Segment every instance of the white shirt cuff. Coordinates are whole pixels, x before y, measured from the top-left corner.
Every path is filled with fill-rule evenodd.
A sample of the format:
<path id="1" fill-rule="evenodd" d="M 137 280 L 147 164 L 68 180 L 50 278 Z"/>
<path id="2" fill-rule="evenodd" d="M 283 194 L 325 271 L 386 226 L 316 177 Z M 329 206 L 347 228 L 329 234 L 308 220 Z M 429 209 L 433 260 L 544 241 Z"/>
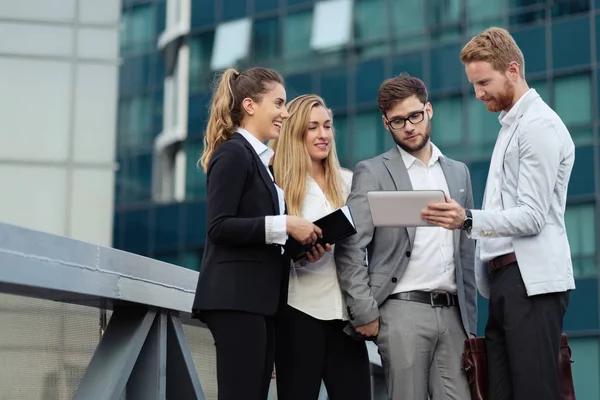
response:
<path id="1" fill-rule="evenodd" d="M 265 216 L 265 226 L 266 244 L 278 244 L 283 246 L 286 242 L 288 237 L 286 230 L 287 225 L 286 216 L 284 215 L 277 216 Z"/>

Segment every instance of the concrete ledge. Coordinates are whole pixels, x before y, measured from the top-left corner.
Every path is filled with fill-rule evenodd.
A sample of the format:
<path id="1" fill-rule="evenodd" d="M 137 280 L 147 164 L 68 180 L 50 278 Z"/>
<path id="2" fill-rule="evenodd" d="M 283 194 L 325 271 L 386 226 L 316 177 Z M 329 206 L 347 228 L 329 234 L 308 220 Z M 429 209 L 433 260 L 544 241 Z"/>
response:
<path id="1" fill-rule="evenodd" d="M 188 313 L 190 313 L 198 277 L 198 273 L 194 271 L 134 254 L 67 238 L 6 224 L 0 224 L 0 292 L 105 308 L 111 308 L 115 302 L 133 302 Z"/>

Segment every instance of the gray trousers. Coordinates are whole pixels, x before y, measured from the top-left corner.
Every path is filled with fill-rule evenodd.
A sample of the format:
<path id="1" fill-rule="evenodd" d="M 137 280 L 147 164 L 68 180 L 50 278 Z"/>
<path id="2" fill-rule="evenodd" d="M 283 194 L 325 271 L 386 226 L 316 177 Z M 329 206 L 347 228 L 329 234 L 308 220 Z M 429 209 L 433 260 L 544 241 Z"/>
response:
<path id="1" fill-rule="evenodd" d="M 467 336 L 461 322 L 459 307 L 432 307 L 431 305 L 417 302 L 389 299 L 380 308 L 380 330 L 376 341 L 381 356 L 388 389 L 388 399 L 393 400 L 462 400 L 471 399 L 466 377 L 461 368 L 462 362 L 461 356 L 465 340 Z"/>

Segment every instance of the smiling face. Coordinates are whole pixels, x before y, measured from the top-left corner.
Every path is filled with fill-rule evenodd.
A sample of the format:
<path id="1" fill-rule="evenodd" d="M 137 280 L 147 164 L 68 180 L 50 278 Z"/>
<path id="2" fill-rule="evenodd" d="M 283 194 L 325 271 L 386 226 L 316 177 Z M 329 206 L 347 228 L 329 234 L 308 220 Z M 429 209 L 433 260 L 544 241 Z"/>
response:
<path id="1" fill-rule="evenodd" d="M 490 112 L 508 111 L 514 103 L 515 93 L 515 83 L 510 79 L 510 66 L 507 73 L 502 73 L 493 68 L 491 63 L 483 61 L 477 61 L 465 64 L 465 71 L 469 81 L 472 83 L 477 99 L 482 101 Z"/>
<path id="2" fill-rule="evenodd" d="M 415 95 L 398 102 L 382 117 L 385 128 L 391 133 L 394 140 L 401 148 L 411 154 L 417 153 L 423 149 L 429 142 L 431 134 L 431 119 L 433 115 L 432 107 L 430 103 L 423 104 Z"/>
<path id="3" fill-rule="evenodd" d="M 248 122 L 248 130 L 257 136 L 262 142 L 279 137 L 283 120 L 289 117 L 285 104 L 286 100 L 286 93 L 284 87 L 279 83 L 269 83 L 265 85 L 267 91 L 262 97 L 259 102 L 255 102 L 248 98 L 244 100 L 244 105 L 249 115 Z"/>
<path id="4" fill-rule="evenodd" d="M 330 152 L 333 138 L 333 134 L 331 117 L 325 108 L 321 106 L 316 106 L 311 109 L 308 128 L 304 136 L 304 143 L 307 151 L 312 161 L 322 161 L 327 158 Z"/>

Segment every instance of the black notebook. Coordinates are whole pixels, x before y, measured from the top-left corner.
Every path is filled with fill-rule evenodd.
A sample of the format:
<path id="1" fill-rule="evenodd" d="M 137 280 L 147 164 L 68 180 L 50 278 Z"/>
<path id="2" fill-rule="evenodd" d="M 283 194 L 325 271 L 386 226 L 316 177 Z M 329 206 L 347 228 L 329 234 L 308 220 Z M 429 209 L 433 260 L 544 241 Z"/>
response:
<path id="1" fill-rule="evenodd" d="M 316 225 L 321 228 L 323 237 L 316 242 L 324 247 L 326 243 L 331 245 L 356 233 L 356 232 L 349 208 L 345 206 L 313 222 Z M 286 242 L 285 249 L 294 262 L 298 261 L 306 257 L 306 252 L 311 249 L 312 245 L 303 245 L 290 236 Z"/>

